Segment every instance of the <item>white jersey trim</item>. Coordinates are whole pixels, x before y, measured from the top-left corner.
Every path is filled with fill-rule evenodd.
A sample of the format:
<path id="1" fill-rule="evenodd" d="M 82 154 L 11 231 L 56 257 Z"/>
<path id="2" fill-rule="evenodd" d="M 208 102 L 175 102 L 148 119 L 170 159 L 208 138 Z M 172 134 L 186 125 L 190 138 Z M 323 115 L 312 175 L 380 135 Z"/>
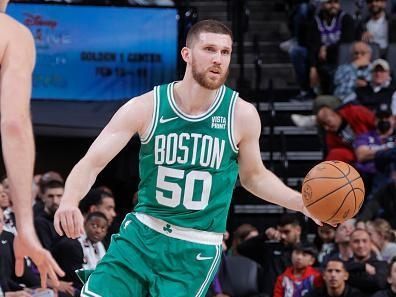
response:
<path id="1" fill-rule="evenodd" d="M 153 98 L 153 112 L 151 121 L 150 125 L 140 138 L 142 144 L 147 144 L 151 139 L 153 135 L 157 125 L 158 120 L 159 108 L 159 104 L 160 88 L 161 87 L 158 86 L 154 87 Z"/>
<path id="2" fill-rule="evenodd" d="M 226 87 L 223 85 L 219 88 L 216 94 L 215 100 L 214 101 L 207 111 L 199 115 L 190 115 L 185 113 L 181 110 L 178 107 L 174 98 L 174 86 L 175 82 L 171 82 L 168 86 L 167 92 L 169 103 L 173 111 L 181 118 L 187 121 L 195 122 L 207 119 L 209 117 L 215 112 L 220 105 L 223 99 L 225 93 Z"/>
<path id="3" fill-rule="evenodd" d="M 231 146 L 232 150 L 236 153 L 240 152 L 239 151 L 239 149 L 236 143 L 234 133 L 234 123 L 235 105 L 236 101 L 239 96 L 239 93 L 234 91 L 232 97 L 231 96 L 231 101 L 229 106 L 228 119 L 228 133 L 229 139 Z"/>
<path id="4" fill-rule="evenodd" d="M 219 233 L 204 231 L 188 228 L 173 225 L 163 220 L 155 218 L 146 214 L 142 213 L 133 213 L 140 222 L 150 228 L 156 231 L 169 237 L 196 243 L 208 245 L 218 245 L 222 244 L 223 234 Z M 164 230 L 171 230 L 171 232 L 167 231 Z"/>

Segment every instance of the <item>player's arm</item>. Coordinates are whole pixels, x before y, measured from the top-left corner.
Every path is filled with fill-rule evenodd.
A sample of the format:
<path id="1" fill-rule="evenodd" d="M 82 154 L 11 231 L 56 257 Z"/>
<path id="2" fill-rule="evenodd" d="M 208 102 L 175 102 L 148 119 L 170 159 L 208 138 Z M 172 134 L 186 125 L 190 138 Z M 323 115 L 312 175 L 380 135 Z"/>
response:
<path id="1" fill-rule="evenodd" d="M 30 112 L 31 84 L 33 70 L 35 62 L 35 50 L 33 37 L 28 29 L 19 24 L 12 19 L 5 15 L 0 15 L 1 24 L 3 25 L 0 55 L 2 54 L 0 75 L 1 81 L 0 88 L 1 110 L 1 124 L 2 146 L 3 154 L 8 178 L 9 178 L 11 194 L 13 198 L 13 208 L 16 215 L 17 228 L 20 233 L 33 230 L 32 203 L 32 181 L 34 162 L 34 143 Z"/>
<path id="2" fill-rule="evenodd" d="M 78 209 L 78 203 L 87 193 L 94 183 L 97 176 L 102 170 L 125 146 L 136 132 L 140 134 L 144 133 L 152 114 L 153 106 L 153 93 L 151 92 L 139 97 L 132 99 L 119 109 L 107 125 L 93 143 L 84 157 L 73 168 L 66 181 L 64 194 L 59 208 L 55 215 L 54 223 L 56 231 L 61 235 L 64 233 L 69 237 L 76 238 L 83 232 L 83 222 L 81 214 Z"/>
<path id="3" fill-rule="evenodd" d="M 269 202 L 297 211 L 303 212 L 305 215 L 310 216 L 303 204 L 301 193 L 298 192 L 285 185 L 278 177 L 265 167 L 262 161 L 259 143 L 259 139 L 261 131 L 261 122 L 257 110 L 250 104 L 238 98 L 236 105 L 235 114 L 235 136 L 237 140 L 239 151 L 238 161 L 239 165 L 239 175 L 242 186 L 258 197 Z M 314 219 L 319 224 L 321 223 Z"/>

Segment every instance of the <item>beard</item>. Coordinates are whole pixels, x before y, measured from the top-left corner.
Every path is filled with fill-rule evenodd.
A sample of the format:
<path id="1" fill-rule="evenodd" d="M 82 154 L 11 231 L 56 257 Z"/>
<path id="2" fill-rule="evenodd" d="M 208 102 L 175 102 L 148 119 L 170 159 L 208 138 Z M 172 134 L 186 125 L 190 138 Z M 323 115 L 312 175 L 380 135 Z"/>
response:
<path id="1" fill-rule="evenodd" d="M 211 67 L 208 69 L 200 72 L 198 69 L 197 63 L 193 58 L 192 65 L 192 75 L 196 82 L 201 86 L 207 89 L 211 90 L 215 90 L 217 89 L 224 84 L 227 79 L 229 72 L 228 68 L 227 70 L 223 75 L 220 67 Z M 218 79 L 214 80 L 208 77 L 208 75 L 212 70 L 219 71 L 220 75 Z"/>

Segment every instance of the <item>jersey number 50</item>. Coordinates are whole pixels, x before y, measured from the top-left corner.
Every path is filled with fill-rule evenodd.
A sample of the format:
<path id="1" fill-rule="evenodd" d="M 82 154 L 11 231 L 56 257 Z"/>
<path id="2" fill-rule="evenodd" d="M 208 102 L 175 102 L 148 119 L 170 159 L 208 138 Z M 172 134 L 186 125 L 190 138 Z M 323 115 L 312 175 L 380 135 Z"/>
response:
<path id="1" fill-rule="evenodd" d="M 212 177 L 210 173 L 205 171 L 191 171 L 185 175 L 185 171 L 183 170 L 159 166 L 158 169 L 157 182 L 156 199 L 159 204 L 174 208 L 181 204 L 181 199 L 185 208 L 191 210 L 202 210 L 208 205 L 212 181 Z M 193 200 L 195 181 L 203 181 L 203 187 L 200 199 Z M 178 183 L 166 181 L 166 178 L 180 179 L 181 180 L 185 179 L 184 191 Z M 164 191 L 171 192 L 171 197 L 164 196 Z M 182 192 L 184 192 L 183 198 L 182 197 Z"/>

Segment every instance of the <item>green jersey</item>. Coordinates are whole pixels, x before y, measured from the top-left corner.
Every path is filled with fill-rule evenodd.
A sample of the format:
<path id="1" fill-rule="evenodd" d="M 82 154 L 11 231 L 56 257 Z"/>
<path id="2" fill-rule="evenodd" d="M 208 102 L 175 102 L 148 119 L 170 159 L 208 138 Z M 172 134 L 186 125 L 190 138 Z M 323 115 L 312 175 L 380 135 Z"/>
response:
<path id="1" fill-rule="evenodd" d="M 134 211 L 144 213 L 182 227 L 221 233 L 225 231 L 227 216 L 238 171 L 237 159 L 238 149 L 235 143 L 233 132 L 233 123 L 235 104 L 239 94 L 224 86 L 220 87 L 212 105 L 204 114 L 191 116 L 181 111 L 176 104 L 174 97 L 174 82 L 169 84 L 154 87 L 154 110 L 151 125 L 147 132 L 141 136 L 140 163 L 140 175 L 141 181 L 139 185 L 138 204 Z"/>

